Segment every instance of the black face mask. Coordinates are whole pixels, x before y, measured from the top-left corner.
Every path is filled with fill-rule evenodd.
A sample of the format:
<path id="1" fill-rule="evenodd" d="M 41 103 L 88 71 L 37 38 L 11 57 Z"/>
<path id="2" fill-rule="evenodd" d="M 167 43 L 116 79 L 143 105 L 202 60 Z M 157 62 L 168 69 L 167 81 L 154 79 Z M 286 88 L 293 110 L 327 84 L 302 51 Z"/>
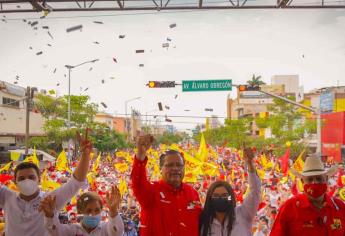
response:
<path id="1" fill-rule="evenodd" d="M 230 202 L 228 199 L 229 198 L 211 198 L 211 207 L 217 212 L 225 212 L 232 208 L 231 200 Z"/>

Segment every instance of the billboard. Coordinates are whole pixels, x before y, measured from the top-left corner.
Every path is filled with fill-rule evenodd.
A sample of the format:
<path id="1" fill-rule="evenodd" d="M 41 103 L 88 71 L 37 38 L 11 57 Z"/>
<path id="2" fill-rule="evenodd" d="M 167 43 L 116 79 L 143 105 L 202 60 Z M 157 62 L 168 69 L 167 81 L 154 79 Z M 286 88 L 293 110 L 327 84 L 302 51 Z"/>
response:
<path id="1" fill-rule="evenodd" d="M 320 96 L 320 107 L 321 113 L 324 113 L 333 112 L 334 97 L 334 93 L 332 92 L 325 92 L 327 93 L 322 93 Z"/>

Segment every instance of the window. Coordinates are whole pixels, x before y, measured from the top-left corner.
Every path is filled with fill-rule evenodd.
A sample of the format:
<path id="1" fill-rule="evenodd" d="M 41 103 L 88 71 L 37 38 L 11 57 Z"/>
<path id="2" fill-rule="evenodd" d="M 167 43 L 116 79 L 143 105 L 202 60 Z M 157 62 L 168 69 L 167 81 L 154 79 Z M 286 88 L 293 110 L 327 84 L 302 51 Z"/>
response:
<path id="1" fill-rule="evenodd" d="M 4 105 L 16 107 L 20 108 L 19 107 L 19 101 L 14 99 L 3 97 L 3 99 L 2 104 Z"/>

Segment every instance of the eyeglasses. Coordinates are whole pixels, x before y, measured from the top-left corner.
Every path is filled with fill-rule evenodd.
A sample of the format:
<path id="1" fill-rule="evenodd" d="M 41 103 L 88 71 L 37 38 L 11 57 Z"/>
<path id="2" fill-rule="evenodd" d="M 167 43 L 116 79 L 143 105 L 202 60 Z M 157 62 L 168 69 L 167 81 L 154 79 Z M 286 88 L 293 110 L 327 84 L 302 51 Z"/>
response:
<path id="1" fill-rule="evenodd" d="M 174 167 L 181 169 L 184 167 L 184 164 L 180 163 L 166 163 L 168 164 L 164 164 L 164 168 L 165 167 L 169 169 L 173 168 Z"/>
<path id="2" fill-rule="evenodd" d="M 216 199 L 223 198 L 221 199 L 226 199 L 230 201 L 231 201 L 232 198 L 230 197 L 232 196 L 227 193 L 219 194 L 215 193 L 217 194 L 213 194 L 211 198 Z"/>

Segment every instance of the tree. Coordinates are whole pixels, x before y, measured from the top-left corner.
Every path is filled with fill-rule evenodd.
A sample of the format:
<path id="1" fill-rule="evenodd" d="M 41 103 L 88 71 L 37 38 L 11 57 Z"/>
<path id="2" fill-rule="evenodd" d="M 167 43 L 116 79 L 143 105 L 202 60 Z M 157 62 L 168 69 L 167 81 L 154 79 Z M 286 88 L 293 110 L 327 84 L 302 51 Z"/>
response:
<path id="1" fill-rule="evenodd" d="M 95 148 L 102 152 L 108 152 L 113 151 L 116 149 L 122 149 L 128 147 L 125 136 L 124 134 L 121 134 L 109 128 L 106 124 L 100 123 L 93 123 L 91 127 L 92 131 L 90 135 L 93 144 Z"/>
<path id="2" fill-rule="evenodd" d="M 261 80 L 261 76 L 255 76 L 255 75 L 254 73 L 252 77 L 250 81 L 249 79 L 247 82 L 248 85 L 253 86 L 258 86 L 266 84 L 265 82 Z"/>
<path id="3" fill-rule="evenodd" d="M 173 133 L 168 132 L 164 132 L 164 133 L 155 138 L 155 145 L 162 144 L 170 145 L 174 143 L 178 143 L 182 141 L 188 136 L 187 134 Z"/>
<path id="4" fill-rule="evenodd" d="M 217 145 L 222 146 L 226 145 L 226 146 L 238 148 L 242 148 L 244 143 L 248 144 L 249 141 L 250 127 L 252 120 L 253 119 L 249 117 L 239 119 L 235 120 L 229 120 L 229 119 L 225 121 L 225 126 L 214 129 L 210 129 L 203 132 L 205 137 L 206 142 L 214 146 Z M 193 136 L 193 138 L 196 142 L 200 142 L 201 133 L 198 133 Z"/>
<path id="5" fill-rule="evenodd" d="M 43 128 L 48 138 L 49 142 L 54 143 L 53 147 L 56 151 L 61 150 L 62 144 L 63 142 L 68 140 L 71 138 L 75 138 L 77 129 L 79 131 L 86 128 L 86 127 L 90 127 L 93 123 L 93 116 L 97 113 L 98 105 L 94 103 L 90 103 L 88 96 L 81 96 L 71 95 L 71 120 L 72 128 L 68 131 L 68 96 L 65 96 L 57 98 L 52 97 L 48 95 L 39 94 L 35 100 L 35 106 L 40 112 L 45 120 Z M 40 140 L 38 139 L 31 141 L 36 143 Z"/>
<path id="6" fill-rule="evenodd" d="M 291 156 L 297 156 L 302 150 L 304 148 L 303 145 L 298 143 L 304 137 L 306 133 L 316 133 L 316 121 L 312 119 L 307 117 L 303 110 L 297 108 L 293 105 L 279 99 L 274 99 L 274 104 L 267 107 L 270 113 L 269 117 L 261 118 L 256 116 L 255 121 L 256 125 L 260 128 L 270 128 L 273 136 L 273 138 L 269 139 L 270 143 L 275 145 L 275 154 L 278 156 L 282 155 L 286 149 L 285 143 L 288 141 L 292 142 L 291 149 Z M 289 99 L 294 100 L 294 96 L 290 96 Z"/>

